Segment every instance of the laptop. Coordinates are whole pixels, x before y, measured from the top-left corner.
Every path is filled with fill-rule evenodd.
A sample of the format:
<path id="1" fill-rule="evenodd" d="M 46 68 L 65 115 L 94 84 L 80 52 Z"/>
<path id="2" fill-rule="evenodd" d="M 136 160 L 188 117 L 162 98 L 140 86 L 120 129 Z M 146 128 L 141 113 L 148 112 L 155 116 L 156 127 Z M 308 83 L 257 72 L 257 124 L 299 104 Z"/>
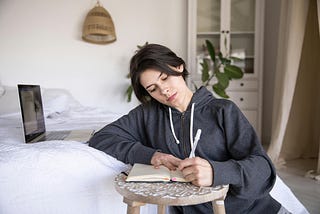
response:
<path id="1" fill-rule="evenodd" d="M 86 143 L 90 139 L 94 132 L 94 130 L 72 130 L 54 131 L 46 132 L 45 119 L 43 108 L 40 86 L 38 85 L 26 85 L 18 84 L 18 89 L 20 105 L 23 125 L 25 143 L 31 143 L 43 141 L 54 140 L 69 140 L 78 141 Z"/>

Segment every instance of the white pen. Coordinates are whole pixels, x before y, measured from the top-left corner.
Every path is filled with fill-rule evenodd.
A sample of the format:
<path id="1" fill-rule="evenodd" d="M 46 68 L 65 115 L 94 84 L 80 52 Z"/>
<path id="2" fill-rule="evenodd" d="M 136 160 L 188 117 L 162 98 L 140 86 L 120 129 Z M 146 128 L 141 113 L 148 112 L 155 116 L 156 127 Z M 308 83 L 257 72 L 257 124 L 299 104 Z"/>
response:
<path id="1" fill-rule="evenodd" d="M 198 129 L 194 140 L 194 144 L 190 153 L 189 158 L 195 157 L 195 152 L 198 142 L 200 139 L 201 133 L 201 129 Z"/>

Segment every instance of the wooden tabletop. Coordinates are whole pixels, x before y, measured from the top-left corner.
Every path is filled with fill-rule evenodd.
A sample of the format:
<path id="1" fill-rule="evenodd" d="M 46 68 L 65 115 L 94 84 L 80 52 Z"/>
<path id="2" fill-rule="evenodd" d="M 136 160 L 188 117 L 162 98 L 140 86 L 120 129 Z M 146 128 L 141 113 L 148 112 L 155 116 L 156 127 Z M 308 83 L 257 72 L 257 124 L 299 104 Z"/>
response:
<path id="1" fill-rule="evenodd" d="M 118 174 L 115 179 L 115 187 L 118 192 L 125 198 L 143 203 L 178 206 L 181 205 L 190 205 L 203 203 L 211 201 L 220 200 L 224 200 L 228 190 L 228 185 L 219 186 L 213 187 L 198 187 L 190 183 L 171 182 L 169 183 L 147 183 L 127 182 L 125 181 L 126 177 L 124 174 Z"/>

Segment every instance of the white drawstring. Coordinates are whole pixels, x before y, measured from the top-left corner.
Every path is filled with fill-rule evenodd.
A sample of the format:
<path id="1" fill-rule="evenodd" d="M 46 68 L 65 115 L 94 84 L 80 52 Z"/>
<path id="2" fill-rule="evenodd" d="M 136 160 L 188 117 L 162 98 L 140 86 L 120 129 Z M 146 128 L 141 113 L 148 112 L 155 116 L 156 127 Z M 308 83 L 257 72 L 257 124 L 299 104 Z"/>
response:
<path id="1" fill-rule="evenodd" d="M 195 103 L 192 103 L 191 110 L 190 127 L 190 140 L 191 150 L 195 150 L 192 148 L 194 147 L 193 132 L 193 123 L 194 113 L 194 109 Z M 169 108 L 169 114 L 170 124 L 171 130 L 177 144 L 181 143 L 180 142 L 176 136 L 174 129 L 172 117 L 172 111 L 170 107 Z M 201 133 L 201 129 L 199 129 L 197 130 L 197 134 L 196 138 L 201 138 L 200 137 L 198 133 L 200 130 L 200 135 Z M 196 139 L 198 140 L 200 139 Z"/>
<path id="2" fill-rule="evenodd" d="M 174 127 L 173 128 L 172 114 L 170 106 L 169 108 L 169 112 L 170 124 L 172 133 L 175 139 L 177 144 L 181 143 L 180 142 L 177 138 L 175 134 Z"/>
<path id="3" fill-rule="evenodd" d="M 192 151 L 194 143 L 193 138 L 193 125 L 194 111 L 194 107 L 195 103 L 192 103 L 191 110 L 190 126 L 190 138 L 189 136 L 190 140 L 191 149 Z"/>

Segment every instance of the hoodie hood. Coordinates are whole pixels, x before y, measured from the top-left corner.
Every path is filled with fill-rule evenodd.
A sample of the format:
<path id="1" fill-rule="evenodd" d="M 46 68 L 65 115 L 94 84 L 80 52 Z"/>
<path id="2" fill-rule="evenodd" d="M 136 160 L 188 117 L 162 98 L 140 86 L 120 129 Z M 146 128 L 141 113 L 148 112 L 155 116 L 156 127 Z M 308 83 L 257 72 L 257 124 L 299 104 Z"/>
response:
<path id="1" fill-rule="evenodd" d="M 197 108 L 201 107 L 205 105 L 210 102 L 214 98 L 213 94 L 209 91 L 203 86 L 197 90 L 194 94 L 192 98 L 190 103 L 195 103 Z"/>

